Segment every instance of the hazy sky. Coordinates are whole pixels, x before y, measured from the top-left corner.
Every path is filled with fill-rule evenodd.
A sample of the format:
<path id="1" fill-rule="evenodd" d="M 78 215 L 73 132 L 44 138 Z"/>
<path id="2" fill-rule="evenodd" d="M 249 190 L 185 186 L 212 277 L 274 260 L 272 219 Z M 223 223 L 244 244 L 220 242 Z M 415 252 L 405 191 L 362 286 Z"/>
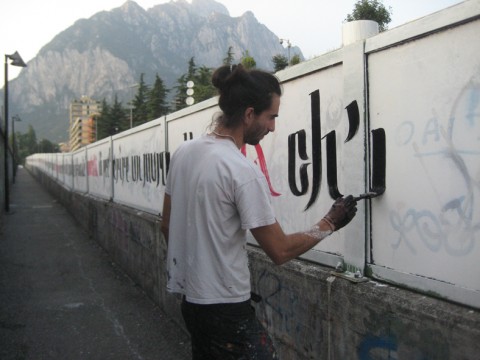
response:
<path id="1" fill-rule="evenodd" d="M 352 12 L 356 0 L 287 0 L 283 1 L 263 0 L 217 0 L 228 8 L 231 16 L 236 17 L 249 10 L 253 12 L 258 21 L 266 26 L 279 37 L 290 40 L 292 45 L 300 47 L 304 55 L 308 59 L 339 47 L 341 43 L 341 32 L 342 24 L 347 14 Z M 2 54 L 11 54 L 18 50 L 25 63 L 34 58 L 41 48 L 53 39 L 53 37 L 73 24 L 77 19 L 90 17 L 101 10 L 109 10 L 121 6 L 127 0 L 1 0 L 0 5 L 0 13 L 2 17 L 0 24 L 0 50 Z M 389 29 L 461 2 L 460 0 L 381 0 L 386 8 L 392 7 L 392 20 Z M 146 9 L 171 0 L 136 0 L 137 4 Z M 18 75 L 20 68 L 9 65 L 9 80 Z M 0 89 L 4 83 L 4 72 L 0 71 Z"/>

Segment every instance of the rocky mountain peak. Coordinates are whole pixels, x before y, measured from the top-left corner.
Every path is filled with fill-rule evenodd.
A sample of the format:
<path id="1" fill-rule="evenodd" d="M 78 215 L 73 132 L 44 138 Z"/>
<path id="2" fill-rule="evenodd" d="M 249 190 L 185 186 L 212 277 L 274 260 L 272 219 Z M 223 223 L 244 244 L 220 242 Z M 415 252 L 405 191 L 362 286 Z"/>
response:
<path id="1" fill-rule="evenodd" d="M 18 126 L 18 131 L 25 132 L 29 124 L 33 126 L 39 139 L 45 138 L 55 142 L 66 141 L 68 137 L 69 105 L 72 100 L 85 95 L 98 100 L 107 99 L 110 103 L 115 95 L 124 103 L 130 101 L 132 96 L 131 85 L 137 83 L 142 73 L 147 84 L 153 83 L 156 73 L 161 77 L 167 88 L 172 89 L 180 76 L 186 73 L 189 60 L 193 57 L 197 66 L 218 67 L 232 46 L 234 61 L 239 62 L 246 50 L 256 60 L 257 67 L 267 70 L 274 68 L 271 60 L 274 55 L 287 53 L 279 43 L 278 37 L 256 19 L 252 12 L 246 12 L 242 16 L 231 18 L 225 5 L 213 0 L 194 0 L 190 3 L 185 0 L 170 1 L 145 10 L 134 1 L 128 0 L 121 6 L 110 11 L 102 11 L 87 19 L 81 19 L 60 33 L 50 42 L 46 44 L 16 79 L 11 80 L 9 89 L 11 112 L 21 116 L 22 121 Z M 302 57 L 300 49 L 293 49 Z"/>

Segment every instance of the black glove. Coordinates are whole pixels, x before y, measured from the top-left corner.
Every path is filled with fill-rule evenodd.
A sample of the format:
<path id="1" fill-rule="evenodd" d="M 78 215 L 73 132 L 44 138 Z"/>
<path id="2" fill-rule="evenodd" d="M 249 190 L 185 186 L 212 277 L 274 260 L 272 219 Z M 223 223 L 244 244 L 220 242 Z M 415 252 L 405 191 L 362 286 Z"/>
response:
<path id="1" fill-rule="evenodd" d="M 336 199 L 334 203 L 328 212 L 323 219 L 328 222 L 332 226 L 333 224 L 333 231 L 339 230 L 348 224 L 352 220 L 355 215 L 357 210 L 356 206 L 357 202 L 351 194 L 345 198 L 341 197 Z"/>

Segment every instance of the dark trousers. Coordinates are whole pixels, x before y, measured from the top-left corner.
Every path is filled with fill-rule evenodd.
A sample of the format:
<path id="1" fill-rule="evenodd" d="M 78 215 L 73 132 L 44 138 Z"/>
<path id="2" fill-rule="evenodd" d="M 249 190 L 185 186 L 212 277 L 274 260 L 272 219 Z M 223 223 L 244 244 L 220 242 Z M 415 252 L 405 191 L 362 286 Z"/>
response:
<path id="1" fill-rule="evenodd" d="M 240 360 L 267 360 L 278 359 L 270 337 L 255 315 L 255 311 L 249 301 L 238 303 L 203 305 L 195 304 L 183 300 L 181 310 L 188 330 L 191 336 L 193 360 L 226 360 L 231 359 Z"/>

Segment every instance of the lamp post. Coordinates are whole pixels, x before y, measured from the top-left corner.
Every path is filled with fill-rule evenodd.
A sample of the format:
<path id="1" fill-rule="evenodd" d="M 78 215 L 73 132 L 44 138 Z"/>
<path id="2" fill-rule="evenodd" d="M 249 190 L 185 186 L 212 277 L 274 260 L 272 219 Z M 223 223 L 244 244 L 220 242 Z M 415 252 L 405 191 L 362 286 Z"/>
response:
<path id="1" fill-rule="evenodd" d="M 9 190 L 8 167 L 8 124 L 9 120 L 8 107 L 8 61 L 10 58 L 12 66 L 26 67 L 27 66 L 17 51 L 13 54 L 9 55 L 5 53 L 5 69 L 4 73 L 5 73 L 4 79 L 5 83 L 4 90 L 4 111 L 5 133 L 4 149 L 5 183 L 4 187 L 5 195 L 5 211 L 9 213 Z"/>
<path id="2" fill-rule="evenodd" d="M 130 90 L 130 93 L 131 99 L 129 108 L 130 112 L 130 128 L 134 127 L 133 126 L 133 105 L 134 97 L 132 91 L 133 90 Z M 135 88 L 140 86 L 141 85 L 137 83 L 129 86 L 129 89 L 131 89 Z"/>
<path id="3" fill-rule="evenodd" d="M 15 183 L 16 173 L 17 165 L 18 167 L 17 160 L 17 148 L 15 134 L 15 121 L 21 121 L 21 119 L 18 115 L 14 115 L 12 118 L 12 139 L 13 159 L 13 176 L 12 183 Z"/>
<path id="4" fill-rule="evenodd" d="M 284 42 L 286 42 L 288 51 L 288 62 L 290 65 L 290 53 L 291 45 L 290 40 L 286 39 L 280 39 L 279 41 L 282 46 Z"/>

